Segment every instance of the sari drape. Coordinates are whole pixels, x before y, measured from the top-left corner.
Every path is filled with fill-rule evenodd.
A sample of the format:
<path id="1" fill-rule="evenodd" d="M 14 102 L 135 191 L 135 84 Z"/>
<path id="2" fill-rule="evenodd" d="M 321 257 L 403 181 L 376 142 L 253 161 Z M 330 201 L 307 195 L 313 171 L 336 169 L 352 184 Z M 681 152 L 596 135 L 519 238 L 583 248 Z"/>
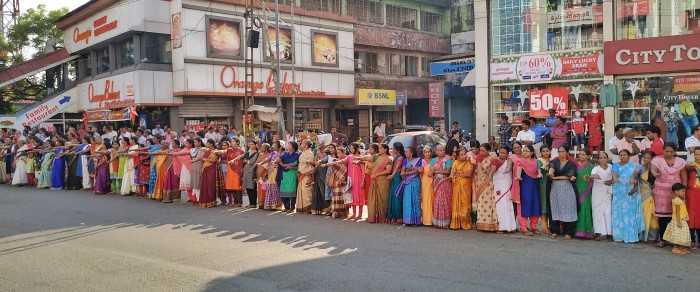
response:
<path id="1" fill-rule="evenodd" d="M 511 197 L 511 192 L 513 181 L 512 169 L 507 160 L 499 163 L 502 163 L 497 169 L 493 177 L 493 181 L 495 197 L 496 210 L 498 222 L 498 230 L 501 231 L 508 232 L 515 231 L 517 228 L 513 203 Z"/>
<path id="2" fill-rule="evenodd" d="M 282 203 L 279 186 L 276 180 L 278 169 L 274 162 L 277 160 L 278 154 L 276 151 L 273 151 L 270 156 L 270 162 L 263 166 L 267 169 L 267 173 L 263 181 L 266 186 L 265 189 L 265 199 L 264 201 L 265 209 L 270 210 L 275 210 L 279 208 Z"/>
<path id="3" fill-rule="evenodd" d="M 65 189 L 70 190 L 80 190 L 82 187 L 82 179 L 77 176 L 77 172 L 80 159 L 78 155 L 73 152 L 66 156 L 66 165 L 67 163 L 66 170 L 67 171 L 66 178 Z"/>
<path id="4" fill-rule="evenodd" d="M 590 176 L 593 169 L 592 165 L 589 163 L 585 165 L 577 165 L 577 174 L 576 185 L 578 193 L 578 199 L 579 207 L 578 218 L 576 228 L 576 236 L 578 237 L 591 239 L 594 235 L 592 209 L 592 197 L 591 193 L 593 186 L 593 181 L 584 179 L 584 176 Z"/>
<path id="5" fill-rule="evenodd" d="M 367 202 L 368 214 L 367 222 L 374 223 L 379 223 L 386 222 L 386 212 L 388 208 L 388 201 L 390 182 L 387 175 L 378 176 L 371 181 L 370 189 Z M 371 176 L 385 171 L 387 166 L 391 166 L 391 157 L 379 157 L 375 163 L 371 173 Z"/>
<path id="6" fill-rule="evenodd" d="M 284 198 L 295 198 L 297 194 L 297 183 L 298 185 L 297 176 L 297 169 L 287 169 L 280 165 L 277 172 L 276 177 L 276 182 L 278 183 L 280 191 L 280 196 Z M 280 157 L 281 164 L 290 164 L 299 165 L 299 153 L 295 152 L 295 153 L 284 152 Z"/>
<path id="7" fill-rule="evenodd" d="M 452 186 L 453 190 L 452 195 L 452 219 L 450 225 L 450 229 L 463 229 L 467 230 L 472 229 L 471 215 L 472 195 L 472 178 L 455 177 L 453 177 Z M 457 160 L 453 162 L 453 172 L 456 174 L 463 174 L 470 173 L 474 174 L 474 166 L 470 160 L 462 161 Z"/>
<path id="8" fill-rule="evenodd" d="M 136 175 L 136 170 L 135 157 L 127 156 L 125 161 L 124 172 L 122 178 L 122 182 L 120 191 L 121 195 L 130 195 L 133 193 L 137 192 Z M 138 145 L 134 145 L 129 147 L 127 154 L 136 154 L 135 150 L 138 149 Z"/>
<path id="9" fill-rule="evenodd" d="M 303 152 L 299 155 L 298 166 L 299 173 L 300 175 L 297 190 L 296 212 L 301 213 L 310 213 L 313 201 L 313 189 L 311 183 L 313 180 L 311 175 L 304 175 L 302 174 L 312 172 L 314 167 L 311 163 L 314 163 L 314 154 L 309 150 Z"/>
<path id="10" fill-rule="evenodd" d="M 493 160 L 496 159 L 496 155 L 492 153 L 487 157 L 483 158 L 476 166 L 475 193 L 474 193 L 476 204 L 476 213 L 477 217 L 476 224 L 476 229 L 484 231 L 498 231 L 498 220 L 496 208 L 493 180 L 489 178 Z"/>
<path id="11" fill-rule="evenodd" d="M 314 183 L 313 188 L 313 198 L 312 209 L 313 213 L 318 214 L 322 214 L 326 209 L 330 207 L 325 198 L 325 194 L 327 186 L 328 178 L 327 174 L 330 167 L 325 167 L 320 165 L 316 167 L 314 172 L 313 179 Z M 322 164 L 325 164 L 329 162 L 329 155 L 326 155 L 321 161 Z"/>
<path id="12" fill-rule="evenodd" d="M 634 186 L 628 182 L 633 178 L 636 168 L 636 163 L 629 162 L 624 165 L 617 163 L 613 165 L 612 169 L 613 173 L 617 173 L 617 182 L 613 183 L 612 220 L 612 236 L 615 241 L 622 241 L 628 243 L 639 241 L 639 234 L 644 231 L 644 222 L 642 214 L 641 199 L 639 190 L 631 195 L 628 194 Z"/>
<path id="13" fill-rule="evenodd" d="M 224 183 L 223 174 L 218 162 L 203 162 L 202 169 L 200 187 L 199 208 L 209 208 L 217 206 L 217 198 L 223 196 L 224 192 Z M 218 155 L 215 150 L 207 150 L 204 155 L 205 158 L 212 159 L 218 159 Z"/>
<path id="14" fill-rule="evenodd" d="M 400 155 L 394 157 L 392 164 L 393 166 L 392 172 L 396 169 L 396 174 L 392 177 L 390 185 L 389 196 L 389 200 L 387 212 L 387 220 L 391 222 L 403 219 L 403 197 L 402 178 L 400 174 L 400 168 L 403 167 L 404 156 Z"/>
<path id="15" fill-rule="evenodd" d="M 162 202 L 165 203 L 176 202 L 174 203 L 180 202 L 181 198 L 180 182 L 180 178 L 178 175 L 176 164 L 180 162 L 173 156 L 166 156 L 166 160 L 164 164 L 165 170 L 165 177 L 163 191 L 163 195 Z"/>
<path id="16" fill-rule="evenodd" d="M 153 185 L 153 191 L 151 195 L 151 199 L 158 200 L 162 200 L 165 192 L 165 180 L 167 173 L 167 167 L 166 163 L 168 155 L 163 154 L 155 155 L 155 157 L 152 166 L 152 171 L 155 171 L 155 181 Z"/>
<path id="17" fill-rule="evenodd" d="M 689 228 L 694 229 L 700 228 L 700 169 L 700 165 L 695 165 L 694 169 L 688 173 L 688 184 L 686 194 L 686 206 L 688 213 L 689 217 L 688 224 Z"/>
<path id="18" fill-rule="evenodd" d="M 358 164 L 354 164 L 355 156 L 351 155 L 346 158 L 348 169 L 348 176 L 352 179 L 351 191 L 353 199 L 352 206 L 365 206 L 365 197 L 363 196 L 363 192 L 364 186 L 363 181 L 364 175 L 362 170 L 362 166 Z"/>
<path id="19" fill-rule="evenodd" d="M 345 204 L 343 195 L 347 182 L 348 168 L 346 163 L 340 163 L 332 166 L 331 175 L 327 184 L 333 188 L 333 193 L 331 205 L 332 214 L 332 218 L 347 218 L 348 214 L 349 206 Z"/>
<path id="20" fill-rule="evenodd" d="M 65 176 L 65 156 L 60 155 L 65 150 L 61 149 L 56 149 L 54 153 L 55 154 L 51 174 L 51 190 L 61 190 L 64 188 Z"/>
<path id="21" fill-rule="evenodd" d="M 98 145 L 94 152 L 97 156 L 94 160 L 95 171 L 94 188 L 94 192 L 97 194 L 108 194 L 111 190 L 111 186 L 109 174 L 109 165 L 108 156 L 104 154 L 100 154 L 96 152 L 107 151 L 106 147 L 102 145 Z"/>
<path id="22" fill-rule="evenodd" d="M 55 154 L 52 152 L 48 152 L 43 155 L 41 162 L 41 170 L 40 174 L 38 178 L 37 187 L 41 189 L 51 188 L 52 171 L 54 159 Z"/>
<path id="23" fill-rule="evenodd" d="M 403 224 L 412 225 L 422 225 L 421 200 L 421 183 L 419 173 L 416 174 L 408 175 L 402 182 L 403 186 L 402 188 L 403 196 Z M 413 171 L 420 168 L 423 168 L 423 159 L 419 158 L 415 158 L 411 161 L 405 160 L 403 166 L 407 172 Z"/>
<path id="24" fill-rule="evenodd" d="M 228 164 L 228 169 L 226 173 L 226 191 L 242 191 L 243 189 L 242 181 L 243 169 L 243 159 L 239 159 Z M 223 158 L 227 161 L 231 161 L 240 156 L 245 154 L 243 150 L 239 148 L 234 149 L 230 148 L 226 150 Z"/>
<path id="25" fill-rule="evenodd" d="M 641 166 L 638 167 L 639 173 L 639 187 L 642 204 L 642 212 L 643 214 L 645 231 L 640 235 L 640 239 L 646 242 L 658 240 L 660 238 L 659 233 L 659 224 L 658 219 L 655 214 L 654 199 L 652 193 L 652 183 L 654 179 L 653 175 L 651 173 L 650 169 Z"/>
<path id="26" fill-rule="evenodd" d="M 435 174 L 433 177 L 434 191 L 435 192 L 433 210 L 433 226 L 437 228 L 447 228 L 450 226 L 452 213 L 452 181 L 449 177 L 449 175 L 439 174 Z M 432 167 L 437 170 L 445 170 L 449 167 L 451 167 L 453 163 L 450 156 L 446 156 L 441 158 L 434 158 L 431 162 Z"/>
<path id="27" fill-rule="evenodd" d="M 651 164 L 657 168 L 660 174 L 655 177 L 655 182 L 653 188 L 653 194 L 655 206 L 655 213 L 657 217 L 671 217 L 672 213 L 671 202 L 674 196 L 671 188 L 674 183 L 681 183 L 680 171 L 685 171 L 686 162 L 684 159 L 676 157 L 674 161 L 673 165 L 668 165 L 663 157 L 659 156 L 652 159 Z"/>
<path id="28" fill-rule="evenodd" d="M 422 224 L 426 226 L 432 226 L 433 212 L 433 199 L 434 195 L 433 180 L 430 176 L 430 167 L 431 169 L 430 161 L 423 160 L 423 170 L 420 175 L 421 183 L 421 202 Z"/>

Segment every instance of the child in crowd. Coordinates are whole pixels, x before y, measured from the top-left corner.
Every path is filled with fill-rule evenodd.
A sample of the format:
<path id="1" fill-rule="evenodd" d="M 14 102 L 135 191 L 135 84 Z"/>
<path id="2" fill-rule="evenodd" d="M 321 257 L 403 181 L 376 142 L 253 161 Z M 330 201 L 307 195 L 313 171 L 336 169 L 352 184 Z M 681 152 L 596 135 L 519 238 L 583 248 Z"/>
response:
<path id="1" fill-rule="evenodd" d="M 676 254 L 689 254 L 690 252 L 688 248 L 690 245 L 690 233 L 687 221 L 688 221 L 688 212 L 684 201 L 686 190 L 686 186 L 680 183 L 676 183 L 672 186 L 672 190 L 674 193 L 674 197 L 672 203 L 673 210 L 672 219 L 663 235 L 663 240 L 674 244 L 672 252 Z"/>

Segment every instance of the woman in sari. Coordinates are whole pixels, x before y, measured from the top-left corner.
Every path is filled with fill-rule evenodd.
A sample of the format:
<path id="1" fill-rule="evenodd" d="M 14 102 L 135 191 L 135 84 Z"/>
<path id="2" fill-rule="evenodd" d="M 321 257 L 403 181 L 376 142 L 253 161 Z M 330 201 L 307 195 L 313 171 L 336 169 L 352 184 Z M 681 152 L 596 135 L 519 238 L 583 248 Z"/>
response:
<path id="1" fill-rule="evenodd" d="M 360 145 L 356 142 L 350 144 L 350 155 L 345 160 L 348 166 L 348 176 L 351 183 L 352 203 L 352 216 L 348 219 L 361 219 L 365 202 L 363 194 L 363 190 L 364 186 L 363 181 L 364 176 L 361 165 L 354 163 L 360 156 Z"/>
<path id="2" fill-rule="evenodd" d="M 333 157 L 331 157 L 331 153 L 329 148 L 327 148 L 323 151 L 318 151 L 316 159 L 317 161 L 313 177 L 314 184 L 313 187 L 312 213 L 318 215 L 322 214 L 328 210 L 329 210 L 330 206 L 325 200 L 326 194 L 326 190 L 328 187 L 329 170 L 328 164 L 333 162 Z"/>
<path id="3" fill-rule="evenodd" d="M 456 230 L 461 229 L 468 230 L 472 229 L 471 215 L 472 193 L 472 178 L 474 174 L 474 165 L 468 158 L 468 151 L 461 145 L 455 152 L 458 158 L 453 164 L 451 171 L 452 185 L 452 219 L 450 223 L 450 229 Z"/>
<path id="4" fill-rule="evenodd" d="M 491 153 L 490 145 L 486 144 L 481 144 L 479 148 L 479 155 L 481 159 L 476 168 L 475 192 L 473 200 L 476 204 L 476 229 L 480 231 L 498 231 L 498 218 L 497 216 L 493 180 L 493 176 L 498 166 L 500 166 L 496 160 L 496 155 Z"/>
<path id="5" fill-rule="evenodd" d="M 576 165 L 568 159 L 569 147 L 567 144 L 562 144 L 558 149 L 558 158 L 551 161 L 548 177 L 552 181 L 551 186 L 550 200 L 551 214 L 549 227 L 552 232 L 551 238 L 555 238 L 562 234 L 565 240 L 569 240 L 575 235 L 576 229 L 576 221 L 578 220 L 577 207 L 577 199 L 574 182 L 576 179 Z"/>
<path id="6" fill-rule="evenodd" d="M 224 193 L 224 183 L 223 174 L 219 162 L 219 153 L 216 149 L 214 139 L 207 139 L 206 150 L 203 155 L 202 162 L 203 160 L 200 187 L 199 208 L 209 208 L 217 206 L 217 198 L 222 197 Z"/>
<path id="7" fill-rule="evenodd" d="M 641 205 L 641 198 L 639 194 L 637 175 L 637 168 L 635 163 L 630 161 L 630 151 L 623 149 L 618 152 L 621 161 L 612 165 L 613 187 L 612 214 L 612 235 L 614 240 L 619 242 L 632 243 L 639 241 L 639 235 L 644 229 L 644 224 Z"/>
<path id="8" fill-rule="evenodd" d="M 239 141 L 235 139 L 232 139 L 231 144 L 231 148 L 228 148 L 222 156 L 223 160 L 227 161 L 229 169 L 227 170 L 226 181 L 226 198 L 222 200 L 222 204 L 227 204 L 232 207 L 242 207 L 242 195 L 243 187 L 242 183 L 243 167 L 243 162 L 242 158 L 245 153 L 239 146 Z"/>
<path id="9" fill-rule="evenodd" d="M 125 157 L 125 161 L 124 172 L 122 178 L 122 183 L 120 191 L 121 195 L 125 196 L 129 196 L 138 191 L 138 187 L 136 183 L 137 175 L 136 177 L 137 155 L 138 151 L 137 138 L 133 137 L 129 138 L 125 137 L 123 139 L 127 148 L 127 152 L 121 154 L 121 157 Z"/>
<path id="10" fill-rule="evenodd" d="M 190 148 L 191 166 L 190 176 L 192 192 L 195 200 L 192 204 L 199 205 L 200 201 L 200 192 L 203 160 L 206 149 L 202 147 L 202 143 L 201 139 L 194 139 L 194 146 L 191 150 Z"/>
<path id="11" fill-rule="evenodd" d="M 392 164 L 393 166 L 392 171 L 388 178 L 391 181 L 389 195 L 389 200 L 387 214 L 387 221 L 391 224 L 402 224 L 403 216 L 403 189 L 400 189 L 402 182 L 401 173 L 405 158 L 405 150 L 403 144 L 399 142 L 393 143 L 393 152 L 395 156 Z"/>
<path id="12" fill-rule="evenodd" d="M 693 153 L 694 161 L 689 163 L 687 167 L 688 171 L 688 177 L 686 194 L 685 198 L 688 215 L 688 219 L 687 223 L 689 227 L 691 241 L 690 242 L 690 247 L 693 251 L 698 249 L 698 233 L 696 236 L 696 232 L 700 232 L 700 148 L 695 148 Z"/>
<path id="13" fill-rule="evenodd" d="M 255 181 L 256 179 L 256 172 L 257 162 L 259 155 L 257 144 L 252 141 L 249 144 L 248 151 L 244 154 L 243 161 L 243 169 L 242 182 L 243 186 L 246 190 L 247 195 L 249 200 L 249 205 L 245 208 L 257 208 L 258 203 L 257 200 L 257 185 Z"/>
<path id="14" fill-rule="evenodd" d="M 363 199 L 366 205 L 369 205 L 368 202 L 370 188 L 373 181 L 371 177 L 372 172 L 375 166 L 375 163 L 378 158 L 379 148 L 379 144 L 372 143 L 368 149 L 368 155 L 364 157 L 369 157 L 369 159 L 362 158 L 357 160 L 357 165 L 362 165 L 363 173 Z"/>
<path id="15" fill-rule="evenodd" d="M 330 186 L 329 182 L 331 176 L 332 168 L 328 167 L 324 169 L 326 169 L 326 173 L 324 174 L 325 178 L 324 190 L 325 190 L 322 200 L 326 200 L 322 204 L 326 206 L 322 211 L 324 213 L 330 215 L 330 209 L 332 197 L 334 192 L 334 188 Z M 327 149 L 329 150 L 329 155 L 325 157 L 327 161 L 325 163 L 335 162 L 338 158 L 336 144 L 330 144 Z M 317 204 L 315 197 L 312 204 Z"/>
<path id="16" fill-rule="evenodd" d="M 61 190 L 64 188 L 65 176 L 65 155 L 66 151 L 65 146 L 65 142 L 62 140 L 58 140 L 56 147 L 54 151 L 54 161 L 52 166 L 51 177 L 51 190 Z"/>
<path id="17" fill-rule="evenodd" d="M 136 183 L 138 187 L 138 195 L 142 197 L 146 197 L 147 196 L 150 177 L 151 161 L 151 157 L 149 154 L 145 153 L 149 148 L 152 144 L 152 140 L 148 139 L 146 143 L 146 147 L 138 149 L 138 162 Z"/>
<path id="18" fill-rule="evenodd" d="M 590 162 L 590 150 L 585 148 L 580 150 L 578 154 L 577 177 L 575 182 L 577 189 L 579 207 L 577 224 L 576 229 L 576 236 L 580 238 L 592 239 L 594 236 L 592 210 L 592 197 L 591 193 L 593 186 L 593 181 L 590 180 L 590 175 L 593 169 L 593 166 Z"/>
<path id="19" fill-rule="evenodd" d="M 348 168 L 347 162 L 345 160 L 346 156 L 344 147 L 337 147 L 337 161 L 330 163 L 331 175 L 329 178 L 328 184 L 333 188 L 333 193 L 331 205 L 332 218 L 339 219 L 344 219 L 348 217 L 349 206 L 344 201 L 344 193 L 347 186 Z"/>
<path id="20" fill-rule="evenodd" d="M 609 164 L 608 156 L 607 152 L 601 152 L 598 159 L 599 165 L 594 168 L 591 173 L 590 178 L 593 182 L 593 187 L 591 192 L 591 196 L 593 225 L 593 229 L 595 233 L 594 239 L 597 241 L 601 240 L 602 236 L 606 236 L 610 240 L 612 240 L 612 214 L 611 216 L 612 208 L 612 169 Z"/>
<path id="21" fill-rule="evenodd" d="M 165 170 L 164 191 L 162 201 L 164 203 L 179 203 L 181 199 L 180 180 L 180 174 L 182 170 L 182 164 L 176 157 L 171 155 L 173 153 L 177 153 L 180 149 L 180 142 L 176 139 L 172 139 L 172 146 L 170 150 L 164 150 L 166 158 L 164 165 L 166 169 Z"/>
<path id="22" fill-rule="evenodd" d="M 263 160 L 259 167 L 266 169 L 266 174 L 263 178 L 263 182 L 265 185 L 266 192 L 264 202 L 264 206 L 266 210 L 279 210 L 283 204 L 281 199 L 279 186 L 276 179 L 278 171 L 277 162 L 278 158 L 282 153 L 283 149 L 279 141 L 275 141 L 273 144 L 273 150 L 270 154 L 269 159 Z"/>
<path id="23" fill-rule="evenodd" d="M 92 160 L 88 158 L 88 154 L 92 148 L 90 137 L 84 135 L 81 147 L 79 147 L 77 151 L 79 164 L 77 167 L 78 170 L 77 175 L 81 177 L 82 187 L 83 190 L 88 190 L 92 188 L 92 184 L 90 178 L 89 171 L 88 166 L 89 168 L 89 161 Z"/>
<path id="24" fill-rule="evenodd" d="M 498 221 L 498 232 L 499 234 L 512 232 L 518 229 L 517 227 L 511 194 L 511 190 L 513 182 L 513 176 L 511 172 L 513 168 L 512 161 L 508 158 L 510 150 L 508 146 L 502 146 L 498 151 L 498 157 L 492 160 L 492 164 L 496 169 L 493 175 L 493 185 L 495 197 L 496 213 Z"/>
<path id="25" fill-rule="evenodd" d="M 118 142 L 113 142 L 110 151 L 111 152 L 110 157 L 109 167 L 110 175 L 111 187 L 112 193 L 120 192 L 121 188 L 121 177 L 119 177 L 119 156 L 120 148 Z"/>
<path id="26" fill-rule="evenodd" d="M 655 179 L 651 172 L 651 161 L 655 155 L 653 152 L 647 151 L 642 152 L 642 163 L 638 167 L 639 179 L 638 177 L 640 194 L 642 203 L 642 209 L 644 220 L 645 232 L 639 236 L 643 242 L 652 242 L 659 239 L 658 229 L 659 229 L 658 219 L 655 214 L 654 201 L 652 194 L 652 188 Z"/>
<path id="27" fill-rule="evenodd" d="M 165 160 L 165 155 L 156 154 L 154 153 L 159 153 L 160 150 L 164 149 L 162 142 L 158 137 L 153 137 L 153 145 L 149 145 L 149 150 L 151 157 L 150 171 L 149 175 L 148 192 L 148 198 L 156 200 L 162 200 L 162 196 L 163 190 L 162 188 L 163 178 L 161 175 L 165 173 L 163 173 L 162 165 Z"/>
<path id="28" fill-rule="evenodd" d="M 301 147 L 301 151 L 299 155 L 297 169 L 298 171 L 296 201 L 296 213 L 311 214 L 312 212 L 313 196 L 313 175 L 315 163 L 312 148 L 312 142 L 308 139 L 302 141 Z"/>
<path id="29" fill-rule="evenodd" d="M 41 171 L 39 177 L 38 176 L 37 188 L 42 189 L 46 189 L 51 188 L 52 169 L 55 155 L 52 148 L 56 147 L 54 141 L 50 141 L 44 145 L 43 155 L 41 161 Z"/>
<path id="30" fill-rule="evenodd" d="M 291 141 L 293 142 L 288 142 L 287 149 L 277 160 L 278 168 L 276 178 L 280 191 L 280 196 L 284 205 L 285 212 L 290 212 L 294 211 L 296 205 L 297 185 L 297 170 L 299 163 L 298 143 Z"/>
<path id="31" fill-rule="evenodd" d="M 66 177 L 65 190 L 80 190 L 82 187 L 82 181 L 81 177 L 77 176 L 80 159 L 78 154 L 77 154 L 79 147 L 77 139 L 73 138 L 71 145 L 71 147 L 76 147 L 66 154 Z"/>
<path id="32" fill-rule="evenodd" d="M 93 137 L 89 137 L 90 145 L 91 145 L 87 162 L 87 167 L 90 184 L 90 185 L 94 191 L 96 172 L 96 168 L 95 164 L 96 164 L 95 152 L 97 147 L 98 147 L 98 143 L 103 142 L 101 139 L 96 139 Z"/>
<path id="33" fill-rule="evenodd" d="M 371 182 L 369 195 L 367 203 L 368 211 L 368 215 L 367 222 L 372 223 L 382 223 L 386 222 L 386 213 L 388 209 L 388 200 L 390 184 L 388 176 L 392 172 L 391 157 L 388 156 L 389 148 L 387 144 L 378 145 L 378 156 L 374 162 L 371 174 Z M 375 159 L 371 156 L 363 158 L 364 161 L 371 161 Z"/>
<path id="34" fill-rule="evenodd" d="M 433 158 L 433 151 L 429 146 L 425 146 L 421 153 L 423 154 L 422 159 L 423 159 L 422 164 L 423 169 L 420 174 L 421 184 L 421 201 L 422 225 L 427 226 L 432 226 L 433 210 L 433 196 L 434 198 L 433 180 L 430 174 L 431 166 L 430 164 Z"/>
<path id="35" fill-rule="evenodd" d="M 13 166 L 14 172 L 12 183 L 13 186 L 24 186 L 30 183 L 26 171 L 27 167 L 27 154 L 29 151 L 28 146 L 21 140 L 17 140 L 17 150 L 14 154 Z"/>
<path id="36" fill-rule="evenodd" d="M 517 160 L 514 164 L 516 171 L 512 191 L 512 199 L 518 206 L 518 220 L 520 229 L 523 234 L 529 236 L 542 233 L 537 228 L 538 222 L 541 215 L 540 207 L 539 184 L 538 180 L 542 176 L 537 167 L 537 162 L 533 145 L 527 145 L 522 148 L 523 157 Z M 529 219 L 530 225 L 529 231 L 527 224 Z"/>
<path id="37" fill-rule="evenodd" d="M 95 139 L 95 149 L 91 156 L 95 162 L 95 169 L 94 190 L 95 194 L 106 194 L 110 193 L 111 189 L 109 171 L 109 157 L 110 153 L 109 150 L 105 144 L 105 141 L 100 139 Z M 54 173 L 56 170 L 54 167 Z M 54 165 L 57 163 L 55 161 Z"/>
<path id="38" fill-rule="evenodd" d="M 423 162 L 422 158 L 418 156 L 418 153 L 415 147 L 408 147 L 401 174 L 403 178 L 402 185 L 403 193 L 401 194 L 403 198 L 403 224 L 410 226 L 417 226 L 422 224 L 421 203 L 421 187 L 420 174 L 423 170 Z"/>
<path id="39" fill-rule="evenodd" d="M 258 209 L 264 209 L 265 203 L 266 192 L 267 192 L 264 179 L 266 176 L 268 170 L 266 166 L 261 166 L 263 161 L 268 161 L 271 156 L 270 147 L 269 143 L 262 143 L 260 147 L 260 153 L 256 162 L 256 179 L 255 179 L 257 190 L 257 197 Z"/>
<path id="40" fill-rule="evenodd" d="M 170 156 L 171 155 L 174 161 L 173 163 L 180 166 L 180 171 L 175 173 L 179 175 L 179 185 L 178 189 L 181 191 L 186 191 L 188 198 L 187 204 L 194 204 L 197 200 L 193 193 L 191 180 L 192 162 L 191 150 L 195 143 L 193 139 L 185 139 L 182 147 L 177 151 L 171 152 Z"/>
<path id="41" fill-rule="evenodd" d="M 685 170 L 686 162 L 683 158 L 676 157 L 675 144 L 667 142 L 664 146 L 663 156 L 657 156 L 651 162 L 651 171 L 655 178 L 653 189 L 653 194 L 655 206 L 655 214 L 658 218 L 660 235 L 664 234 L 667 226 L 671 220 L 672 212 L 672 202 L 674 195 L 671 189 L 672 185 L 676 183 L 683 183 L 687 182 L 687 173 Z M 656 246 L 664 247 L 667 243 L 661 238 Z"/>
<path id="42" fill-rule="evenodd" d="M 548 214 L 549 214 L 550 197 L 551 185 L 551 181 L 546 177 L 549 171 L 551 160 L 552 150 L 550 146 L 546 145 L 542 145 L 540 149 L 541 157 L 538 159 L 537 166 L 542 175 L 542 176 L 539 180 L 540 206 L 541 211 L 542 215 L 540 221 L 542 228 L 542 233 L 548 235 L 552 234 L 548 226 L 549 220 Z"/>
<path id="43" fill-rule="evenodd" d="M 452 182 L 448 175 L 450 175 L 453 162 L 450 156 L 445 155 L 445 147 L 439 144 L 436 148 L 437 157 L 432 159 L 431 164 L 431 177 L 433 177 L 434 192 L 433 217 L 433 226 L 441 229 L 448 228 L 451 222 L 452 208 Z"/>

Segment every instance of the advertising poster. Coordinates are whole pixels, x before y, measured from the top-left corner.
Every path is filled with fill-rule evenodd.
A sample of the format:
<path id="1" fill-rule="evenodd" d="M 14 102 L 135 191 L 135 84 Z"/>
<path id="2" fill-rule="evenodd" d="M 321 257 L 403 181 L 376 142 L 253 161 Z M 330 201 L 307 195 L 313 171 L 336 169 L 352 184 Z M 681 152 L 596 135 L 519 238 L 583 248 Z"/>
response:
<path id="1" fill-rule="evenodd" d="M 564 88 L 559 89 L 541 90 L 531 90 L 529 94 L 530 100 L 529 117 L 549 117 L 549 110 L 553 109 L 556 110 L 556 116 L 568 116 L 568 96 L 569 94 L 568 89 Z"/>
<path id="2" fill-rule="evenodd" d="M 293 59 L 293 44 L 294 46 L 293 36 L 291 28 L 280 27 L 279 34 L 279 52 L 277 52 L 276 29 L 274 26 L 268 26 L 267 33 L 267 41 L 265 44 L 270 46 L 266 52 L 267 53 L 266 57 L 276 59 L 278 54 L 281 61 L 291 62 Z"/>
<path id="3" fill-rule="evenodd" d="M 498 59 L 492 59 L 490 66 L 490 82 L 497 83 L 534 82 L 540 81 L 563 80 L 569 80 L 599 78 L 603 77 L 604 63 L 603 55 L 599 52 L 576 52 L 574 53 L 532 55 L 518 57 L 514 57 Z"/>
<path id="4" fill-rule="evenodd" d="M 687 75 L 683 76 L 678 76 L 674 77 L 674 92 L 695 93 L 700 93 L 700 75 Z"/>
<path id="5" fill-rule="evenodd" d="M 397 90 L 371 89 L 358 89 L 357 91 L 358 105 L 365 105 L 388 106 L 395 106 L 397 102 Z"/>
<path id="6" fill-rule="evenodd" d="M 242 43 L 241 24 L 238 20 L 207 16 L 207 48 L 209 57 L 226 58 L 241 58 L 242 48 Z"/>
<path id="7" fill-rule="evenodd" d="M 338 49 L 337 34 L 325 32 L 317 31 L 312 31 L 312 65 L 331 66 L 338 66 Z"/>

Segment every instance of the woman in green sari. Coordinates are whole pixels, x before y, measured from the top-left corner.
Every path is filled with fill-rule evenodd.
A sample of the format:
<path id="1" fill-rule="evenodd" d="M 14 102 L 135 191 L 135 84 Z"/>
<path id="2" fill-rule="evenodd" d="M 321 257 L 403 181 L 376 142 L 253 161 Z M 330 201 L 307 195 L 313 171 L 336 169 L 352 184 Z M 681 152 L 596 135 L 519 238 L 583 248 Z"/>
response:
<path id="1" fill-rule="evenodd" d="M 547 235 L 551 235 L 552 234 L 549 228 L 548 223 L 549 222 L 548 213 L 550 203 L 550 199 L 551 181 L 546 178 L 549 171 L 551 160 L 551 147 L 546 145 L 542 145 L 540 149 L 541 154 L 541 158 L 538 159 L 537 166 L 542 174 L 542 178 L 539 180 L 540 200 L 541 216 L 540 221 L 542 225 L 542 232 Z"/>
<path id="2" fill-rule="evenodd" d="M 576 232 L 575 236 L 582 238 L 592 239 L 594 235 L 592 211 L 592 197 L 591 193 L 594 182 L 589 179 L 594 166 L 590 163 L 590 158 L 591 154 L 589 149 L 583 149 L 579 151 L 578 157 L 579 161 L 577 167 L 576 185 L 579 205 L 578 220 L 576 224 Z"/>
<path id="3" fill-rule="evenodd" d="M 55 155 L 51 148 L 55 147 L 55 143 L 52 141 L 48 141 L 48 143 L 44 144 L 43 152 L 43 156 L 41 160 L 41 167 L 40 174 L 38 179 L 37 188 L 42 189 L 46 189 L 51 188 L 52 169 L 53 165 L 54 157 Z"/>

